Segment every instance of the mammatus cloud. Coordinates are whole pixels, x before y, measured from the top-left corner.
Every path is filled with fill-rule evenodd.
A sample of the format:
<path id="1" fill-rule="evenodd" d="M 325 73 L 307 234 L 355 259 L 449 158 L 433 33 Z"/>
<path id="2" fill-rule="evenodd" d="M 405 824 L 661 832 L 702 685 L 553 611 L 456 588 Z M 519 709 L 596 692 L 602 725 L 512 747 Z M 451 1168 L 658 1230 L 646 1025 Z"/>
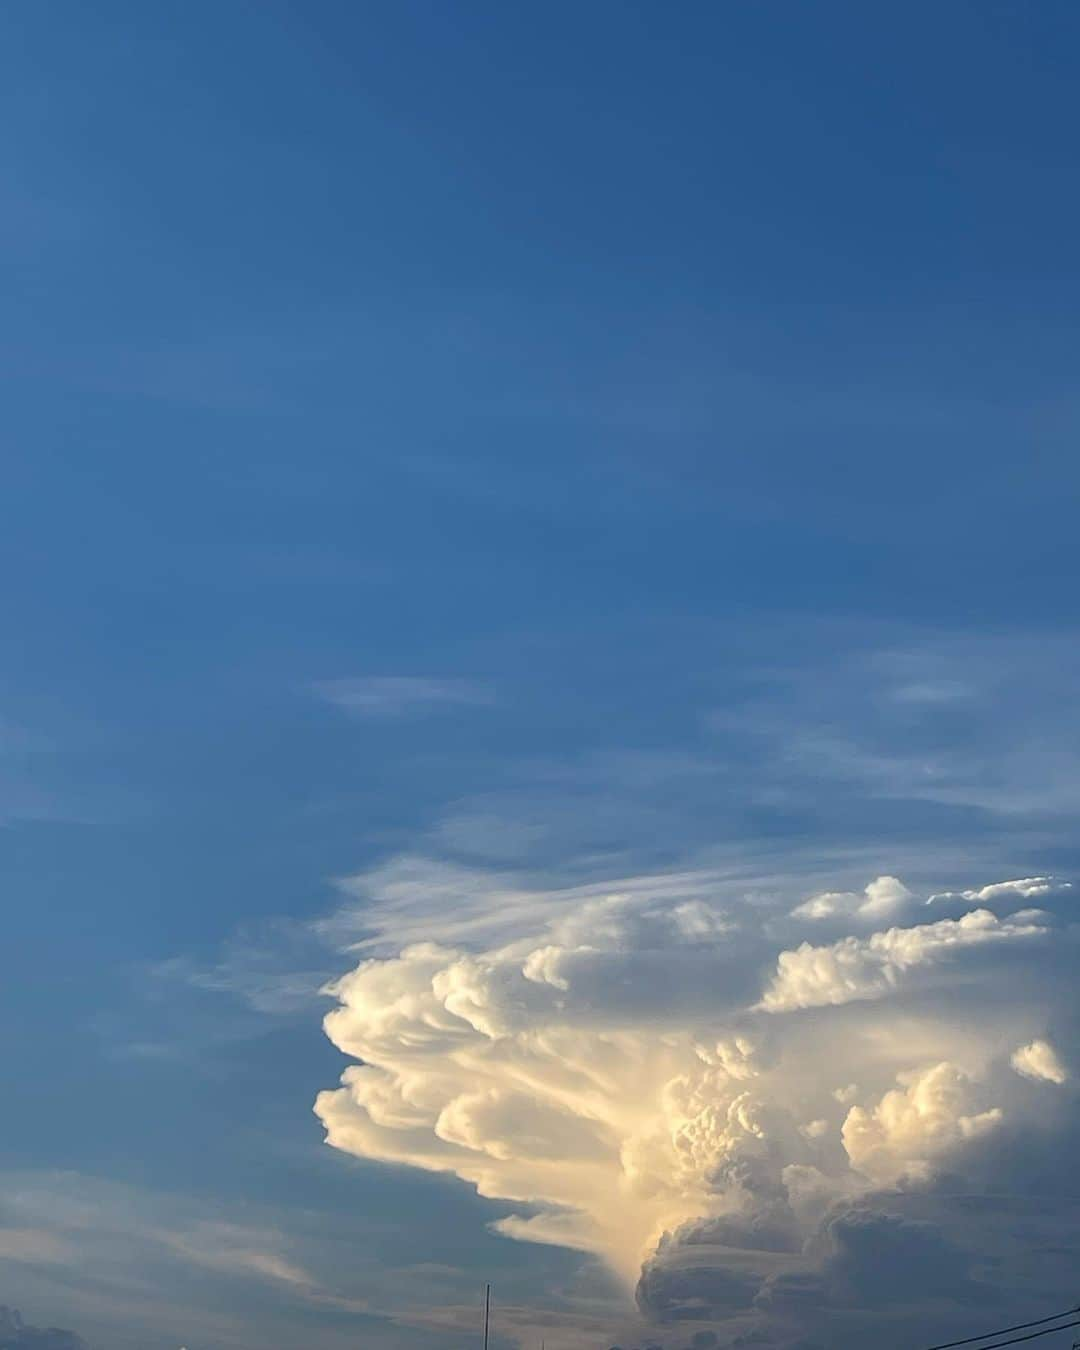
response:
<path id="1" fill-rule="evenodd" d="M 602 893 L 510 895 L 500 920 L 495 887 L 483 894 L 493 921 L 365 960 L 330 987 L 339 1004 L 326 1018 L 327 1035 L 355 1064 L 315 1104 L 331 1145 L 358 1156 L 454 1174 L 490 1197 L 523 1206 L 495 1226 L 507 1237 L 591 1251 L 637 1289 L 640 1306 L 652 1317 L 722 1321 L 733 1336 L 790 1340 L 784 1319 L 849 1317 L 892 1296 L 874 1272 L 885 1258 L 934 1275 L 920 1295 L 962 1302 L 979 1283 L 979 1262 L 963 1244 L 998 1231 L 987 1217 L 965 1228 L 942 1198 L 946 1184 L 978 1199 L 985 1175 L 1021 1177 L 1025 1140 L 1066 1136 L 1076 1115 L 1062 1062 L 1045 1035 L 1064 1045 L 1076 1034 L 1070 966 L 1076 935 L 1068 888 L 1046 877 L 936 893 L 933 906 L 887 875 L 856 891 L 826 891 L 799 902 L 757 887 L 722 894 L 684 877 Z M 825 926 L 832 940 L 813 944 L 803 934 Z M 986 1170 L 992 1150 L 1011 1161 Z M 1046 1083 L 1061 1094 L 1048 1112 Z"/>

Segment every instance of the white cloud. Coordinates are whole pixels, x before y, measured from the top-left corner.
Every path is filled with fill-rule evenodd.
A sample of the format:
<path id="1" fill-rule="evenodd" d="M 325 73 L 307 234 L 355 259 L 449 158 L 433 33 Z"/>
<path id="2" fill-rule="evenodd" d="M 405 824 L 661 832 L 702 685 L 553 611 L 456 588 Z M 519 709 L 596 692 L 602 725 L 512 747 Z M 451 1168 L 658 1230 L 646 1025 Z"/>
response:
<path id="1" fill-rule="evenodd" d="M 1047 937 L 1050 931 L 1039 911 L 1024 911 L 1001 921 L 988 910 L 972 910 L 957 921 L 948 919 L 906 928 L 891 928 L 865 938 L 849 936 L 827 947 L 808 944 L 778 954 L 776 974 L 761 1001 L 760 1008 L 775 1013 L 882 997 L 898 987 L 912 972 L 968 950 L 993 943 L 1036 940 Z"/>
<path id="2" fill-rule="evenodd" d="M 319 697 L 354 716 L 376 719 L 391 718 L 427 711 L 440 706 L 483 706 L 493 702 L 492 691 L 485 685 L 474 680 L 395 675 L 381 676 L 346 677 L 314 682 L 312 688 Z"/>
<path id="3" fill-rule="evenodd" d="M 888 1091 L 871 1110 L 853 1105 L 842 1126 L 842 1140 L 854 1168 L 881 1183 L 893 1182 L 907 1175 L 924 1175 L 933 1160 L 1000 1125 L 1004 1114 L 997 1106 L 978 1111 L 973 1104 L 974 1086 L 956 1066 L 944 1061 L 924 1071 L 898 1075 L 901 1087 Z"/>
<path id="4" fill-rule="evenodd" d="M 925 680 L 898 685 L 889 691 L 889 697 L 896 702 L 903 704 L 947 704 L 972 698 L 975 692 L 973 687 L 958 680 Z"/>
<path id="5" fill-rule="evenodd" d="M 939 904 L 945 901 L 960 901 L 986 905 L 1004 902 L 1018 902 L 1046 896 L 1056 892 L 1071 890 L 1070 883 L 1061 882 L 1051 876 L 1037 876 L 994 883 L 975 889 L 970 889 L 957 892 L 943 892 L 929 896 L 928 904 Z"/>
<path id="6" fill-rule="evenodd" d="M 826 893 L 851 897 L 829 919 L 855 930 L 828 944 L 787 947 L 792 899 L 782 890 L 695 873 L 547 892 L 531 891 L 484 873 L 401 862 L 361 885 L 375 900 L 363 961 L 331 987 L 339 1005 L 326 1017 L 327 1035 L 355 1064 L 315 1104 L 331 1145 L 356 1155 L 458 1176 L 486 1196 L 529 1207 L 497 1222 L 504 1236 L 594 1252 L 630 1282 L 665 1232 L 705 1222 L 752 1243 L 804 1242 L 831 1207 L 902 1179 L 923 1184 L 1008 1128 L 1023 1128 L 1028 1089 L 1007 1068 L 1008 1050 L 1031 1015 L 1034 943 L 1044 950 L 1037 981 L 1041 1004 L 1067 1021 L 1063 934 L 1052 915 L 1025 908 L 1001 918 L 984 907 L 934 922 L 877 927 L 886 917 L 927 913 L 905 885 L 887 874 L 859 890 Z M 388 945 L 396 923 L 410 938 L 396 950 Z M 436 940 L 415 941 L 426 925 Z"/>
<path id="7" fill-rule="evenodd" d="M 826 892 L 812 897 L 792 910 L 792 917 L 817 921 L 852 916 L 872 922 L 891 916 L 904 908 L 912 900 L 912 894 L 896 877 L 882 876 L 867 885 L 861 894 L 849 892 Z"/>
<path id="8" fill-rule="evenodd" d="M 1068 1079 L 1068 1073 L 1054 1048 L 1045 1040 L 1036 1040 L 1018 1048 L 1011 1057 L 1010 1063 L 1017 1073 L 1029 1078 L 1045 1081 L 1062 1086 Z"/>
<path id="9" fill-rule="evenodd" d="M 1035 877 L 995 883 L 985 886 L 974 892 L 966 891 L 962 893 L 965 899 L 972 900 L 982 903 L 990 903 L 997 899 L 1017 897 L 1027 899 L 1048 894 L 1055 886 L 1053 878 L 1047 877 Z M 1063 889 L 1068 889 L 1068 883 L 1064 883 Z"/>
<path id="10" fill-rule="evenodd" d="M 217 1270 L 230 1271 L 292 1286 L 302 1291 L 317 1292 L 317 1282 L 306 1272 L 276 1249 L 281 1244 L 278 1235 L 271 1232 L 258 1232 L 235 1224 L 218 1221 L 199 1221 L 187 1230 L 158 1232 L 155 1237 L 190 1262 Z"/>

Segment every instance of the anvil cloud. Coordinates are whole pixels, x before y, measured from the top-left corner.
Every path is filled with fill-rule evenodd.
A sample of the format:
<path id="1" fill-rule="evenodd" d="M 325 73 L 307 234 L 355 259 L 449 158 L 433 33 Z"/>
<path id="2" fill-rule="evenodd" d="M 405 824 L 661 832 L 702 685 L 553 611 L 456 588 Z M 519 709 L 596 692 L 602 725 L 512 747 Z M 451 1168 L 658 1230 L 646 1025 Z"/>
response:
<path id="1" fill-rule="evenodd" d="M 1068 964 L 1075 939 L 1070 886 L 1044 877 L 991 883 L 919 897 L 893 876 L 878 877 L 861 892 L 834 891 L 786 898 L 758 888 L 736 895 L 690 875 L 583 893 L 508 894 L 501 914 L 497 886 L 477 882 L 494 917 L 448 942 L 432 912 L 436 937 L 365 959 L 330 988 L 338 1004 L 326 1019 L 327 1035 L 354 1063 L 315 1104 L 331 1145 L 356 1156 L 456 1175 L 489 1197 L 522 1207 L 496 1225 L 505 1236 L 593 1252 L 638 1291 L 639 1304 L 651 1316 L 706 1319 L 772 1337 L 795 1306 L 805 1318 L 880 1300 L 869 1253 L 901 1254 L 905 1270 L 956 1270 L 956 1298 L 972 1288 L 977 1261 L 935 1209 L 946 1185 L 982 1195 L 993 1157 L 1011 1159 L 1066 1138 L 1076 1117 L 1072 1072 L 1079 1048 Z"/>

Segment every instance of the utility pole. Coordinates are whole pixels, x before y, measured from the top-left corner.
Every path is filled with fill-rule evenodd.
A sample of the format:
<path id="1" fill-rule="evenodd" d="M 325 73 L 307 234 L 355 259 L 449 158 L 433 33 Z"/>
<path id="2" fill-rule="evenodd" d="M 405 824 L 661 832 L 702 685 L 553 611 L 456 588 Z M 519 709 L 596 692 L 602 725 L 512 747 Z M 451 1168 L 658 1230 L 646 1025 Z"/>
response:
<path id="1" fill-rule="evenodd" d="M 485 1297 L 484 1327 L 483 1346 L 483 1350 L 488 1350 L 489 1334 L 490 1306 L 490 1300 L 491 1286 L 489 1282 L 486 1286 Z"/>

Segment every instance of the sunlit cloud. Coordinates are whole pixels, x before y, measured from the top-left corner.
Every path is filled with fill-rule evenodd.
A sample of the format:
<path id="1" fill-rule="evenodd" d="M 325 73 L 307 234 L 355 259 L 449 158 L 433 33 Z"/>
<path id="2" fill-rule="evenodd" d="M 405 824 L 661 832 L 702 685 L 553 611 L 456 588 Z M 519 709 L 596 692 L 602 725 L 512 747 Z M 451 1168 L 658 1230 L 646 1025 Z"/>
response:
<path id="1" fill-rule="evenodd" d="M 424 868 L 402 864 L 373 923 L 377 951 L 329 987 L 338 1004 L 326 1018 L 327 1035 L 354 1063 L 315 1106 L 333 1146 L 361 1157 L 455 1175 L 491 1198 L 523 1206 L 495 1226 L 506 1237 L 591 1252 L 632 1285 L 649 1315 L 726 1317 L 768 1323 L 797 1296 L 826 1305 L 850 1287 L 866 1241 L 940 1257 L 947 1242 L 928 1219 L 902 1224 L 882 1195 L 933 1196 L 942 1178 L 980 1167 L 986 1152 L 1047 1128 L 1037 1082 L 1066 1083 L 1064 1064 L 1044 1036 L 1049 1028 L 1060 1045 L 1075 1034 L 1068 957 L 1076 935 L 1068 923 L 1069 887 L 1048 877 L 936 892 L 934 905 L 888 874 L 852 891 L 815 891 L 795 905 L 778 889 L 723 886 L 705 874 L 636 879 L 622 886 L 549 893 L 509 890 L 499 911 L 499 881 L 475 874 L 480 913 L 470 922 L 467 875 L 453 880 L 464 893 L 450 932 L 442 924 L 445 875 L 428 895 L 432 941 L 421 941 Z M 407 920 L 411 939 L 395 951 L 386 945 L 394 914 Z M 824 925 L 843 934 L 823 944 L 799 940 L 800 932 Z"/>
<path id="2" fill-rule="evenodd" d="M 1061 1062 L 1055 1049 L 1044 1040 L 1039 1039 L 1018 1048 L 1013 1054 L 1010 1061 L 1014 1069 L 1023 1076 L 1063 1086 L 1069 1076 L 1067 1070 Z"/>

